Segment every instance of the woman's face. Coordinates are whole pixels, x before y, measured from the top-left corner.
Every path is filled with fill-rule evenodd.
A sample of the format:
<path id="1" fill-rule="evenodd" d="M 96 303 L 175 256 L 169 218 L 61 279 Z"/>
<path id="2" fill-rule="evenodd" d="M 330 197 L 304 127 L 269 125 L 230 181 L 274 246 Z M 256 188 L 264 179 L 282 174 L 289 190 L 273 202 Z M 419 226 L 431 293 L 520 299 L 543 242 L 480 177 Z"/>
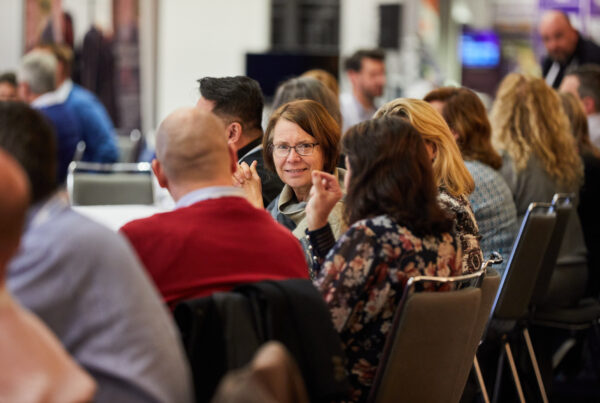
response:
<path id="1" fill-rule="evenodd" d="M 281 156 L 274 150 L 278 146 L 287 146 L 292 147 L 304 144 L 313 144 L 317 143 L 316 139 L 294 123 L 284 119 L 280 119 L 276 124 L 273 130 L 273 157 L 274 163 L 277 173 L 281 180 L 293 189 L 299 201 L 305 200 L 308 195 L 312 184 L 311 173 L 314 170 L 322 170 L 324 165 L 324 158 L 320 145 L 315 146 L 311 155 L 299 155 L 295 149 L 291 148 L 286 156 Z"/>

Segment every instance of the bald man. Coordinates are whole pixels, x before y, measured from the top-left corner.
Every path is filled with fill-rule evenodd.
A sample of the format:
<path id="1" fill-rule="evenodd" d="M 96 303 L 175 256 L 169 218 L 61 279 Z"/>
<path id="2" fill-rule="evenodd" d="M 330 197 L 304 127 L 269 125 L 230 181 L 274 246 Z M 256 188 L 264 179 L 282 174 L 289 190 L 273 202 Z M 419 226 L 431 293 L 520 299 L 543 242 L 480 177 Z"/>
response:
<path id="1" fill-rule="evenodd" d="M 29 190 L 26 175 L 14 159 L 0 149 L 0 221 L 2 229 L 0 233 L 0 328 L 2 332 L 0 339 L 0 402 L 26 402 L 69 403 L 92 401 L 96 388 L 94 381 L 69 356 L 56 338 L 39 319 L 21 307 L 12 297 L 5 287 L 5 276 L 8 262 L 17 251 L 29 202 Z"/>
<path id="2" fill-rule="evenodd" d="M 167 188 L 176 203 L 175 210 L 128 223 L 121 230 L 131 242 L 166 302 L 173 308 L 178 301 L 209 295 L 214 292 L 227 290 L 239 284 L 269 279 L 308 278 L 308 271 L 299 242 L 289 231 L 275 222 L 266 211 L 254 208 L 244 197 L 242 190 L 232 187 L 232 175 L 237 167 L 236 151 L 223 135 L 224 125 L 213 113 L 196 108 L 184 108 L 174 112 L 166 118 L 157 131 L 156 158 L 151 164 L 160 186 Z"/>
<path id="3" fill-rule="evenodd" d="M 555 10 L 551 10 L 543 13 L 539 26 L 539 33 L 546 49 L 547 53 L 542 62 L 542 71 L 546 81 L 550 85 L 555 88 L 559 87 L 562 81 L 567 68 L 587 63 L 600 64 L 600 47 L 590 40 L 583 38 L 578 31 L 574 29 L 565 13 Z"/>

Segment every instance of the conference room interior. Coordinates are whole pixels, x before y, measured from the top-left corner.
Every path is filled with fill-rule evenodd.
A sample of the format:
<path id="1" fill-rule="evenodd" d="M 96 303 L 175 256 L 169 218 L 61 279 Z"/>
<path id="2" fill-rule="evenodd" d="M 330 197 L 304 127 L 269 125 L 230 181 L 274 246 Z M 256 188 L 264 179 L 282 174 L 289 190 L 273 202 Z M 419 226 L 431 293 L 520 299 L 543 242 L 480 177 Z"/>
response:
<path id="1" fill-rule="evenodd" d="M 600 8 L 595 1 L 502 0 L 6 0 L 0 18 L 0 98 L 6 81 L 15 88 L 11 100 L 0 99 L 0 163 L 8 170 L 16 159 L 20 178 L 31 174 L 11 147 L 9 111 L 37 110 L 56 134 L 60 130 L 45 109 L 60 101 L 62 82 L 90 93 L 108 122 L 113 157 L 91 156 L 97 146 L 83 134 L 70 147 L 68 162 L 56 152 L 59 173 L 56 193 L 47 196 L 98 228 L 96 241 L 81 239 L 82 249 L 92 248 L 103 230 L 130 253 L 151 292 L 140 299 L 160 306 L 159 342 L 176 338 L 174 352 L 184 356 L 172 374 L 182 368 L 188 393 L 168 394 L 177 381 L 135 381 L 136 375 L 106 374 L 81 357 L 45 317 L 61 318 L 61 312 L 47 312 L 19 296 L 26 286 L 22 261 L 32 265 L 36 225 L 44 225 L 45 201 L 34 200 L 24 218 L 20 250 L 9 251 L 2 288 L 47 328 L 81 372 L 69 382 L 50 376 L 44 388 L 77 390 L 90 401 L 110 401 L 120 396 L 143 401 L 278 401 L 599 402 L 600 394 L 600 213 L 600 46 Z M 246 253 L 247 243 L 287 267 L 288 273 L 248 275 L 254 280 L 213 284 L 199 292 L 173 293 L 187 275 L 166 286 L 160 264 L 178 259 L 161 257 L 186 236 L 157 230 L 166 242 L 145 237 L 162 216 L 223 199 L 240 198 L 270 220 L 257 228 L 277 228 L 268 238 L 240 226 L 240 242 L 223 254 Z M 230 168 L 231 184 L 198 176 L 209 185 L 181 192 L 172 155 L 186 155 L 171 138 L 197 132 L 211 148 L 197 148 L 222 157 L 207 172 Z M 424 158 L 428 166 L 415 180 L 396 179 L 422 199 L 423 218 L 397 224 L 377 220 L 394 214 L 385 197 L 389 182 L 362 173 L 415 168 Z M 258 86 L 262 97 L 260 121 L 254 126 L 223 111 L 208 89 L 233 76 L 228 85 Z M 417 141 L 402 162 L 387 158 L 377 142 L 391 126 L 398 129 L 404 142 Z M 380 255 L 365 257 L 366 245 L 350 242 L 358 229 L 381 242 L 413 232 L 392 251 L 374 246 Z M 184 225 L 197 225 L 203 240 L 222 235 L 233 222 L 217 224 L 230 205 L 222 205 L 205 224 L 179 218 Z M 45 94 L 35 93 L 34 63 L 44 63 L 51 57 L 57 85 Z M 407 253 L 417 248 L 419 267 L 369 266 L 382 255 Z M 18 373 L 0 386 L 0 401 L 18 388 L 39 388 Z M 308 161 L 308 185 L 296 186 L 302 173 L 284 169 L 283 161 Z M 295 142 L 278 140 L 282 121 L 301 133 Z M 324 130 L 307 129 L 294 113 L 311 116 Z M 379 164 L 355 163 L 376 150 L 383 155 Z M 48 229 L 44 245 L 61 244 L 61 234 Z M 132 382 L 107 393 L 113 376 Z M 125 324 L 128 315 L 117 307 L 109 313 Z M 35 198 L 36 180 L 27 178 L 28 197 Z M 400 235 L 376 232 L 398 224 Z M 161 363 L 139 356 L 140 368 Z M 223 130 L 227 144 L 211 135 L 210 131 Z M 360 135 L 375 136 L 361 150 Z M 397 209 L 418 209 L 413 200 Z M 246 157 L 258 151 L 258 165 Z M 377 72 L 367 76 L 367 60 Z M 353 212 L 370 206 L 376 213 Z M 6 175 L 6 193 L 14 186 Z M 364 274 L 364 284 L 351 294 Z M 109 255 L 118 248 L 94 253 Z"/>

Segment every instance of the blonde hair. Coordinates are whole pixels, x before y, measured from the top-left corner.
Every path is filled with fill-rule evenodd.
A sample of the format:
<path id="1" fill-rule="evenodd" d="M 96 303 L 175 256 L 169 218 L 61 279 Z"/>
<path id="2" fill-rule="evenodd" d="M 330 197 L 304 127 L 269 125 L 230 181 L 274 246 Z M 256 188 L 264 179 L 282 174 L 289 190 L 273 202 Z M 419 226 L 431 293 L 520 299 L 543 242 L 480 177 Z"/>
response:
<path id="1" fill-rule="evenodd" d="M 459 149 L 447 124 L 441 115 L 428 103 L 422 100 L 406 98 L 399 98 L 385 104 L 375 113 L 374 118 L 391 115 L 405 118 L 415 127 L 425 141 L 435 145 L 437 151 L 437 155 L 433 163 L 433 173 L 438 186 L 443 188 L 454 197 L 470 194 L 474 189 L 475 185 L 472 177 L 465 165 Z"/>
<path id="2" fill-rule="evenodd" d="M 324 70 L 320 69 L 314 69 L 304 72 L 300 77 L 310 77 L 315 79 L 321 82 L 329 89 L 334 93 L 336 97 L 339 96 L 339 88 L 337 80 L 332 74 Z"/>
<path id="3" fill-rule="evenodd" d="M 560 185 L 574 186 L 580 184 L 583 177 L 583 166 L 577 151 L 575 139 L 570 135 L 570 125 L 557 93 L 545 83 L 543 79 L 516 73 L 511 73 L 501 83 L 491 113 L 493 139 L 498 148 L 504 151 L 512 158 L 517 172 L 524 170 L 531 156 L 535 155 L 540 161 L 545 171 Z"/>

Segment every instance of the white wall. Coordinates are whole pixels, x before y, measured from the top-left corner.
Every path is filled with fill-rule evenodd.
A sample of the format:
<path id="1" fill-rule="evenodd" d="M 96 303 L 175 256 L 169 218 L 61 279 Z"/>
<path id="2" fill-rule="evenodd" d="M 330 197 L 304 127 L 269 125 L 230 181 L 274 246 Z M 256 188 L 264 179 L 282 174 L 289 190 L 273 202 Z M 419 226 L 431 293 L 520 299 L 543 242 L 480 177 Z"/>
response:
<path id="1" fill-rule="evenodd" d="M 223 76 L 245 74 L 245 52 L 263 52 L 269 49 L 270 37 L 270 0 L 160 0 L 159 5 L 158 20 L 159 32 L 158 36 L 157 109 L 156 124 L 175 108 L 195 104 L 198 98 L 196 80 L 204 76 Z"/>
<path id="2" fill-rule="evenodd" d="M 23 25 L 23 5 L 21 0 L 0 0 L 0 35 L 0 73 L 9 70 L 14 70 L 18 67 L 22 53 L 24 32 Z"/>

